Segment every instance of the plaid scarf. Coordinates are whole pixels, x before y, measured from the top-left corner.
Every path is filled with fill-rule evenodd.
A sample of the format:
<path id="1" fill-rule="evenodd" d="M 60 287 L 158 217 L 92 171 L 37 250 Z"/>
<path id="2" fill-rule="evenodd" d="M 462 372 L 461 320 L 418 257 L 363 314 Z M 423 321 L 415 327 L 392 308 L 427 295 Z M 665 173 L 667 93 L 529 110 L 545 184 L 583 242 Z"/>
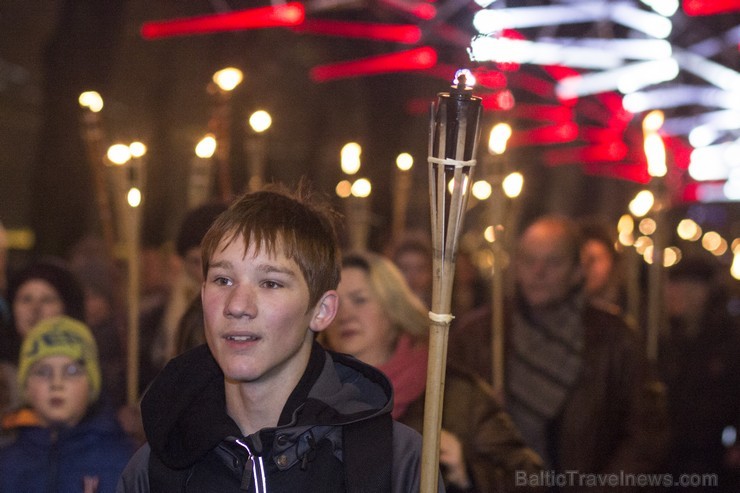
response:
<path id="1" fill-rule="evenodd" d="M 569 303 L 556 309 L 538 314 L 518 312 L 513 315 L 507 363 L 507 392 L 506 401 L 508 410 L 528 444 L 542 456 L 547 465 L 552 465 L 548 444 L 549 426 L 562 411 L 567 398 L 582 370 L 583 332 L 580 303 Z"/>

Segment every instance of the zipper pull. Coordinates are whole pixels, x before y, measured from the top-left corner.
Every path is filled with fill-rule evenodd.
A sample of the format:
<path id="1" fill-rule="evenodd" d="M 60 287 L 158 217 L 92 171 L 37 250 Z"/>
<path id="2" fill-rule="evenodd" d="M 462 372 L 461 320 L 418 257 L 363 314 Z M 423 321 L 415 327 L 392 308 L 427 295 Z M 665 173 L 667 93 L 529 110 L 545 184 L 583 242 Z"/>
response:
<path id="1" fill-rule="evenodd" d="M 249 447 L 244 443 L 239 440 L 236 440 L 236 443 L 243 447 L 248 453 L 248 458 L 244 465 L 240 486 L 240 490 L 244 491 L 248 491 L 251 484 L 252 476 L 254 465 L 254 457 Z"/>

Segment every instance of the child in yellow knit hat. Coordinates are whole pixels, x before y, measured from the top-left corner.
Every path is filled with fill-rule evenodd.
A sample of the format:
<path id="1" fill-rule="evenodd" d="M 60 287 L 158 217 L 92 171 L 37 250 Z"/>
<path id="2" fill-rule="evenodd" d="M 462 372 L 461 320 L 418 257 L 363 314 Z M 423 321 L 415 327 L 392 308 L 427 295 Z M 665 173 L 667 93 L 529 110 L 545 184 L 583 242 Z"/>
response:
<path id="1" fill-rule="evenodd" d="M 19 387 L 23 392 L 25 401 L 34 409 L 43 423 L 49 426 L 74 426 L 84 417 L 90 404 L 95 403 L 100 393 L 101 383 L 101 374 L 99 366 L 97 347 L 90 330 L 81 322 L 69 317 L 62 316 L 45 320 L 35 326 L 25 339 L 20 351 L 18 377 Z"/>
<path id="2" fill-rule="evenodd" d="M 113 492 L 119 475 L 133 452 L 134 446 L 112 415 L 99 412 L 96 404 L 101 390 L 101 376 L 96 344 L 88 326 L 77 320 L 64 315 L 42 320 L 25 337 L 19 356 L 18 382 L 25 402 L 36 419 L 21 424 L 15 441 L 0 450 L 0 492 L 21 491 L 45 491 L 50 487 L 56 491 L 83 491 L 83 485 L 96 493 Z"/>

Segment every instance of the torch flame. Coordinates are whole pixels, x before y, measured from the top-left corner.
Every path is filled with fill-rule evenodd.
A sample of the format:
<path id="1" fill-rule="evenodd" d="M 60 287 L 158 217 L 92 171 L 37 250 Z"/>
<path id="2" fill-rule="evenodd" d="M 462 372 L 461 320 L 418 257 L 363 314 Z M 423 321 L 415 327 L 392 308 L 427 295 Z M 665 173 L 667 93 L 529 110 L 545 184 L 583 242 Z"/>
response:
<path id="1" fill-rule="evenodd" d="M 461 82 L 461 77 L 464 85 L 464 89 L 471 89 L 475 86 L 476 82 L 476 78 L 469 69 L 459 69 L 455 74 L 453 82 L 453 86 L 459 86 Z"/>

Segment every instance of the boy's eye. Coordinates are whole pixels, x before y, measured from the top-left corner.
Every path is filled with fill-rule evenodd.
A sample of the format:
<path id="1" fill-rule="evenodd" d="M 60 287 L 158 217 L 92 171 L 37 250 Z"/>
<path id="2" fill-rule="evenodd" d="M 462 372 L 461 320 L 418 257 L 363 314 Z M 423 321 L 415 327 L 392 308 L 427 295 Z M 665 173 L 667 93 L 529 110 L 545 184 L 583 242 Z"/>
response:
<path id="1" fill-rule="evenodd" d="M 67 365 L 64 369 L 64 375 L 70 377 L 74 377 L 82 375 L 85 372 L 83 363 L 74 363 Z"/>
<path id="2" fill-rule="evenodd" d="M 230 281 L 229 279 L 225 277 L 218 276 L 213 279 L 214 283 L 221 286 L 226 286 L 230 285 Z"/>
<path id="3" fill-rule="evenodd" d="M 270 289 L 275 289 L 280 287 L 283 285 L 275 281 L 270 280 L 266 281 L 262 281 L 262 286 Z"/>
<path id="4" fill-rule="evenodd" d="M 44 379 L 51 379 L 54 372 L 52 368 L 48 366 L 39 366 L 32 369 L 30 373 L 33 377 Z"/>

